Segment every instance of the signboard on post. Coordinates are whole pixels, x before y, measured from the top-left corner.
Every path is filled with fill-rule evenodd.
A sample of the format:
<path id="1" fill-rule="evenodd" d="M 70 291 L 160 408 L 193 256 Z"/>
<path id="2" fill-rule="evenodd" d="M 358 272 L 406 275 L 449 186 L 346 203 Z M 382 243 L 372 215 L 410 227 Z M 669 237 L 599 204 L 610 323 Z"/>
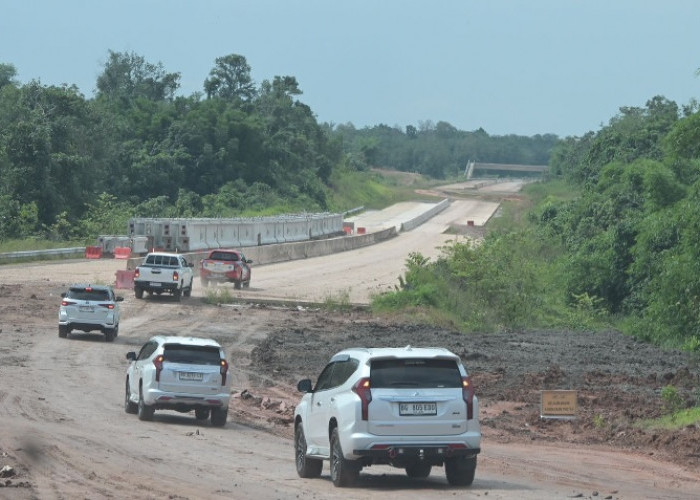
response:
<path id="1" fill-rule="evenodd" d="M 541 396 L 540 418 L 557 419 L 575 419 L 577 412 L 577 391 L 573 390 L 542 390 Z"/>

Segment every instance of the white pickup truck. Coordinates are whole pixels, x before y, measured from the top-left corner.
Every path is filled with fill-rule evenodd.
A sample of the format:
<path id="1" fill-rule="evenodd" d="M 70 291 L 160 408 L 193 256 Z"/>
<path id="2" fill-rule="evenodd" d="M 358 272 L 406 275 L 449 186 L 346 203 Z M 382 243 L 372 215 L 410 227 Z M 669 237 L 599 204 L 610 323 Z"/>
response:
<path id="1" fill-rule="evenodd" d="M 182 295 L 188 298 L 191 294 L 194 274 L 193 269 L 193 264 L 187 262 L 185 258 L 179 254 L 159 252 L 152 252 L 145 256 L 142 263 L 135 269 L 134 282 L 135 297 L 140 300 L 145 292 L 154 294 L 171 293 L 175 299 L 179 301 Z"/>

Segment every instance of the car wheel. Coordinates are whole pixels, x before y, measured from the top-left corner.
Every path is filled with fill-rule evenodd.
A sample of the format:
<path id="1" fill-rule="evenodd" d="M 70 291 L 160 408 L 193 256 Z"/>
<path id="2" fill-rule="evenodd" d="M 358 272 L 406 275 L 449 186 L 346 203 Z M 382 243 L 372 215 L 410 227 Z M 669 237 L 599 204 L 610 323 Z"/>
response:
<path id="1" fill-rule="evenodd" d="M 345 459 L 340 443 L 338 429 L 334 428 L 332 432 L 330 444 L 331 448 L 330 455 L 330 472 L 333 483 L 336 487 L 345 487 L 352 486 L 355 482 L 359 474 L 360 466 L 356 461 Z"/>
<path id="2" fill-rule="evenodd" d="M 143 398 L 142 394 L 142 390 L 140 387 L 139 392 L 139 399 L 137 411 L 139 420 L 145 421 L 149 421 L 153 419 L 154 412 L 154 408 L 146 404 Z"/>
<path id="3" fill-rule="evenodd" d="M 108 342 L 113 342 L 115 338 L 117 335 L 117 328 L 112 328 L 114 329 L 106 329 L 105 332 L 105 341 Z"/>
<path id="4" fill-rule="evenodd" d="M 211 411 L 211 424 L 216 427 L 222 427 L 226 424 L 227 418 L 228 408 L 213 408 Z"/>
<path id="5" fill-rule="evenodd" d="M 125 397 L 125 401 L 124 405 L 126 413 L 131 414 L 136 414 L 138 410 L 138 405 L 132 402 L 130 398 L 130 390 L 128 377 L 126 381 Z"/>
<path id="6" fill-rule="evenodd" d="M 431 464 L 422 463 L 418 463 L 406 467 L 406 473 L 408 477 L 413 478 L 425 478 L 429 476 L 432 468 Z"/>
<path id="7" fill-rule="evenodd" d="M 181 301 L 182 291 L 183 290 L 178 289 L 173 292 L 173 296 L 176 301 Z"/>
<path id="8" fill-rule="evenodd" d="M 208 280 L 205 278 L 200 278 L 201 283 L 204 288 L 205 286 L 205 288 L 209 286 L 209 280 Z"/>
<path id="9" fill-rule="evenodd" d="M 248 280 L 243 283 L 243 285 L 244 287 L 249 288 L 250 286 L 250 280 Z"/>
<path id="10" fill-rule="evenodd" d="M 310 458 L 306 456 L 307 443 L 306 443 L 302 425 L 300 424 L 295 427 L 294 445 L 295 449 L 296 467 L 299 477 L 304 478 L 315 478 L 321 475 L 323 463 L 321 459 Z"/>
<path id="11" fill-rule="evenodd" d="M 476 464 L 476 457 L 465 458 L 463 457 L 458 457 L 445 460 L 445 472 L 448 483 L 453 486 L 468 486 L 472 484 L 475 476 Z"/>
<path id="12" fill-rule="evenodd" d="M 143 289 L 139 287 L 135 287 L 134 290 L 136 299 L 142 299 L 143 297 L 144 291 Z"/>
<path id="13" fill-rule="evenodd" d="M 236 289 L 240 289 L 242 288 L 242 284 L 241 281 L 235 281 L 234 284 L 234 288 Z"/>
<path id="14" fill-rule="evenodd" d="M 197 420 L 205 420 L 209 418 L 210 414 L 210 410 L 207 408 L 196 408 L 195 411 L 195 416 Z"/>
<path id="15" fill-rule="evenodd" d="M 70 328 L 66 325 L 59 325 L 58 336 L 61 338 L 66 338 L 70 332 Z"/>

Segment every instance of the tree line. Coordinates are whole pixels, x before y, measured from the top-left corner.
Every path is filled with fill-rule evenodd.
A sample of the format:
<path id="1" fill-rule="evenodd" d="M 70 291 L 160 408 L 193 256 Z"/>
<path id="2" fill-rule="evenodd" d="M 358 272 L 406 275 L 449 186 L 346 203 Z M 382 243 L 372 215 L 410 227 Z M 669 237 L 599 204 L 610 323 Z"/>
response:
<path id="1" fill-rule="evenodd" d="M 334 206 L 333 191 L 342 188 L 342 183 L 331 179 L 345 172 L 363 172 L 374 166 L 417 172 L 439 178 L 459 173 L 470 158 L 489 162 L 546 163 L 557 136 L 489 136 L 485 131 L 463 132 L 442 121 L 403 128 L 382 125 L 358 130 L 350 124 L 336 125 L 318 122 L 312 110 L 300 100 L 302 92 L 294 76 L 276 76 L 257 85 L 251 78 L 251 68 L 244 56 L 232 54 L 217 58 L 200 91 L 188 96 L 178 95 L 180 74 L 149 62 L 137 54 L 109 51 L 92 97 L 86 98 L 75 85 L 47 86 L 36 80 L 23 84 L 17 81 L 15 66 L 0 63 L 0 240 L 31 237 L 58 239 L 94 238 L 99 234 L 122 234 L 130 216 L 191 217 L 226 217 L 255 214 L 348 209 Z"/>
<path id="2" fill-rule="evenodd" d="M 513 204 L 504 204 L 511 216 L 495 220 L 481 245 L 461 241 L 446 248 L 443 256 L 433 262 L 413 254 L 399 290 L 376 300 L 376 307 L 425 308 L 469 331 L 516 330 L 524 328 L 563 328 L 587 331 L 614 326 L 643 340 L 700 352 L 700 111 L 695 100 L 683 107 L 658 95 L 641 107 L 624 107 L 602 129 L 559 141 L 552 150 L 548 179 L 525 188 L 533 204 L 521 213 Z"/>

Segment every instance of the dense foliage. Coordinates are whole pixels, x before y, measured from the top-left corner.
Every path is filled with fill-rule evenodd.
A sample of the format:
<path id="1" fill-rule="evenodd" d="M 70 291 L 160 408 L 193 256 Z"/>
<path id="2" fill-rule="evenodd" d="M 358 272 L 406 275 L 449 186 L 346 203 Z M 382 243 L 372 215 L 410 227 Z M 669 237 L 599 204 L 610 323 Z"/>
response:
<path id="1" fill-rule="evenodd" d="M 410 262 L 400 291 L 376 300 L 377 308 L 398 305 L 439 310 L 466 329 L 476 330 L 513 329 L 536 327 L 592 328 L 612 321 L 639 338 L 698 351 L 700 347 L 700 146 L 700 114 L 693 102 L 681 111 L 675 103 L 656 96 L 642 108 L 624 108 L 601 130 L 561 141 L 554 149 L 550 164 L 551 180 L 525 189 L 533 203 L 519 221 L 513 214 L 488 233 L 481 245 L 459 242 L 445 249 L 442 257 L 433 263 L 414 255 Z"/>
<path id="2" fill-rule="evenodd" d="M 75 86 L 46 86 L 37 81 L 19 84 L 14 66 L 0 63 L 0 241 L 33 237 L 53 239 L 94 239 L 100 234 L 123 234 L 131 216 L 188 217 L 224 217 L 308 211 L 341 211 L 376 200 L 393 201 L 367 173 L 374 166 L 416 171 L 438 177 L 459 172 L 470 158 L 488 162 L 545 163 L 556 137 L 491 137 L 483 131 L 464 133 L 443 122 L 400 130 L 381 126 L 356 131 L 351 124 L 336 127 L 318 123 L 311 109 L 299 100 L 301 90 L 294 76 L 278 76 L 255 85 L 246 57 L 235 54 L 217 58 L 199 93 L 188 96 L 178 95 L 180 76 L 133 53 L 110 52 L 96 83 L 94 98 L 85 98 Z"/>

